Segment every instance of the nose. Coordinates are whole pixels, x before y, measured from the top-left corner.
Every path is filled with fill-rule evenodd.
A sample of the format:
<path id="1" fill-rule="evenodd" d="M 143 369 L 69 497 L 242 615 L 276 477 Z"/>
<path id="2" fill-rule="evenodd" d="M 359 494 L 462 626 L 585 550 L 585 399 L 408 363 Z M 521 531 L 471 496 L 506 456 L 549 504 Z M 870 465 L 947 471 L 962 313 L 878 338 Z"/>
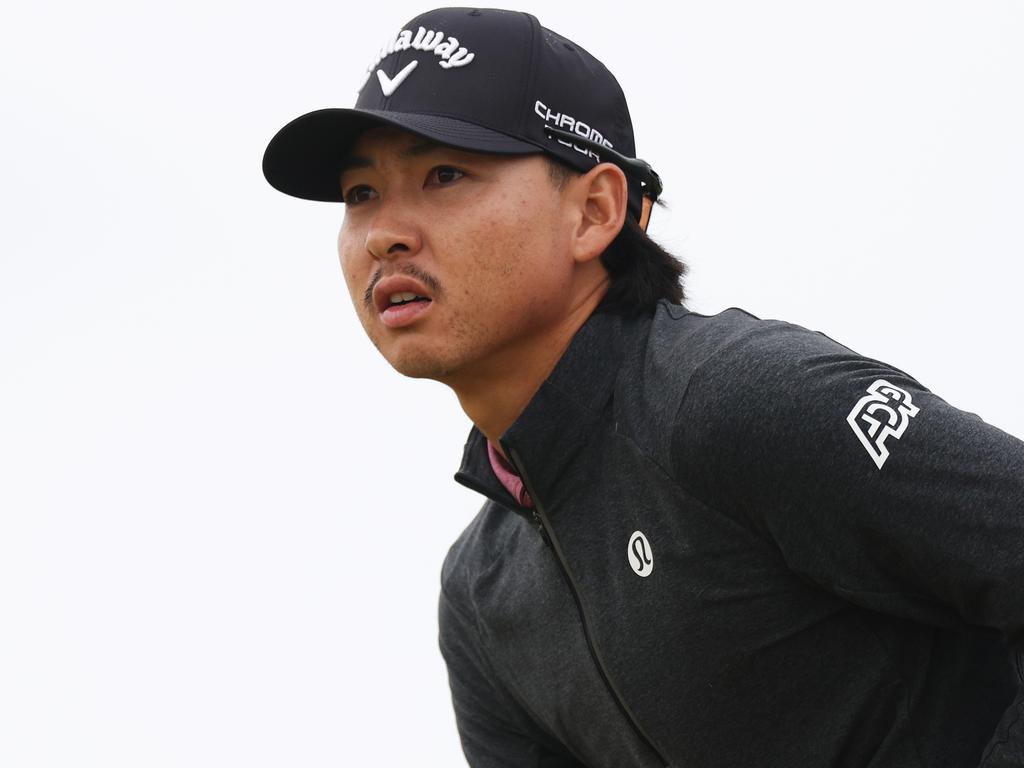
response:
<path id="1" fill-rule="evenodd" d="M 421 237 L 419 228 L 412 218 L 396 205 L 378 204 L 378 210 L 366 233 L 366 249 L 375 259 L 382 260 L 404 255 L 415 255 L 421 248 Z"/>

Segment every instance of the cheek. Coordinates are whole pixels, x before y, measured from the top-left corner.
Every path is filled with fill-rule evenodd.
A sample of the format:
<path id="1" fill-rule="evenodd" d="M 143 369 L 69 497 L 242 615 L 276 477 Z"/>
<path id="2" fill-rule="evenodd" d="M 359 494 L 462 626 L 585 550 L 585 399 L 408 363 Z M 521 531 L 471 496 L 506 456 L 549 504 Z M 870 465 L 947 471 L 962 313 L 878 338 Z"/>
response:
<path id="1" fill-rule="evenodd" d="M 514 279 L 524 273 L 532 272 L 543 253 L 549 251 L 551 246 L 552 225 L 547 210 L 540 206 L 530 193 L 518 190 L 495 196 L 489 200 L 485 212 L 478 209 L 466 230 L 468 247 L 474 249 L 471 261 L 477 269 L 504 278 Z"/>
<path id="2" fill-rule="evenodd" d="M 563 282 L 559 271 L 565 266 L 563 256 L 567 254 L 567 249 L 559 248 L 560 234 L 551 211 L 540 206 L 528 197 L 510 196 L 507 210 L 515 213 L 493 221 L 484 234 L 493 244 L 493 249 L 489 249 L 493 258 L 492 267 L 497 276 L 505 281 L 510 289 L 536 288 L 538 283 Z"/>
<path id="3" fill-rule="evenodd" d="M 353 301 L 358 307 L 362 302 L 362 295 L 368 283 L 371 260 L 363 248 L 356 246 L 357 239 L 343 226 L 339 234 L 337 246 L 341 268 L 347 286 Z"/>

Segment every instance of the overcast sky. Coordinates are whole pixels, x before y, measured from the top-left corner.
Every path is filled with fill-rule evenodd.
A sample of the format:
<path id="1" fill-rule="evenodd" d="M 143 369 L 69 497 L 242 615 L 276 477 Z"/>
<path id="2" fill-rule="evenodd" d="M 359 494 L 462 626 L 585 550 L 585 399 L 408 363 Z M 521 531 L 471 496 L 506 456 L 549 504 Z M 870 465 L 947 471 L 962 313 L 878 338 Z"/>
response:
<path id="1" fill-rule="evenodd" d="M 6 11 L 0 34 L 0 129 L 3 157 L 0 285 L 0 766 L 217 767 L 461 764 L 436 634 L 440 561 L 481 500 L 452 481 L 469 424 L 446 388 L 397 376 L 363 339 L 333 251 L 342 208 L 287 198 L 266 185 L 259 166 L 266 143 L 282 124 L 314 108 L 349 105 L 382 41 L 427 6 L 402 2 L 26 2 Z M 650 232 L 689 264 L 689 304 L 702 313 L 735 306 L 821 330 L 858 351 L 901 367 L 949 401 L 1018 436 L 1024 435 L 1019 310 L 1024 258 L 1024 5 L 1020 2 L 704 2 L 662 10 L 653 4 L 518 5 L 601 58 L 618 77 L 630 101 L 639 152 L 661 173 L 669 209 L 656 211 Z"/>

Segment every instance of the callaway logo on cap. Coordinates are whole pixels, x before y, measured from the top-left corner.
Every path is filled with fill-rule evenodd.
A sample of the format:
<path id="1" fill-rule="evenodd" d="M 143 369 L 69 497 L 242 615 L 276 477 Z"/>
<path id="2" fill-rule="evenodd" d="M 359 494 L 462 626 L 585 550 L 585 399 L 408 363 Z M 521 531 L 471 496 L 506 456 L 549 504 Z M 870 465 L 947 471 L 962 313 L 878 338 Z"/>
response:
<path id="1" fill-rule="evenodd" d="M 369 66 L 354 109 L 324 109 L 301 116 L 284 127 L 269 143 L 262 163 L 265 176 L 275 188 L 299 198 L 327 201 L 342 201 L 338 169 L 359 133 L 378 125 L 393 125 L 442 144 L 470 151 L 510 154 L 546 153 L 583 172 L 602 161 L 619 164 L 629 179 L 629 203 L 634 217 L 640 219 L 643 199 L 655 200 L 661 189 L 658 177 L 644 161 L 636 159 L 632 126 L 624 95 L 612 74 L 583 48 L 542 26 L 528 13 L 493 9 L 446 8 L 425 12 L 388 37 Z"/>

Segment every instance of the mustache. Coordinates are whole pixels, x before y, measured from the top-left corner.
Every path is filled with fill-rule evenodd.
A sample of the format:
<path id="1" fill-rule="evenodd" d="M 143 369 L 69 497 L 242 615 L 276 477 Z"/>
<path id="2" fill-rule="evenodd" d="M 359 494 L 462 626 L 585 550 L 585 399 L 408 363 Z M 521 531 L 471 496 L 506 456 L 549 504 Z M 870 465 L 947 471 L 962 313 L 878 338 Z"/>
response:
<path id="1" fill-rule="evenodd" d="M 434 298 L 440 297 L 443 292 L 440 282 L 430 274 L 412 263 L 405 263 L 397 270 L 402 274 L 409 276 L 423 283 L 430 291 Z M 383 268 L 379 267 L 373 275 L 363 296 L 365 306 L 369 309 L 373 309 L 373 291 L 376 285 L 384 276 Z"/>

